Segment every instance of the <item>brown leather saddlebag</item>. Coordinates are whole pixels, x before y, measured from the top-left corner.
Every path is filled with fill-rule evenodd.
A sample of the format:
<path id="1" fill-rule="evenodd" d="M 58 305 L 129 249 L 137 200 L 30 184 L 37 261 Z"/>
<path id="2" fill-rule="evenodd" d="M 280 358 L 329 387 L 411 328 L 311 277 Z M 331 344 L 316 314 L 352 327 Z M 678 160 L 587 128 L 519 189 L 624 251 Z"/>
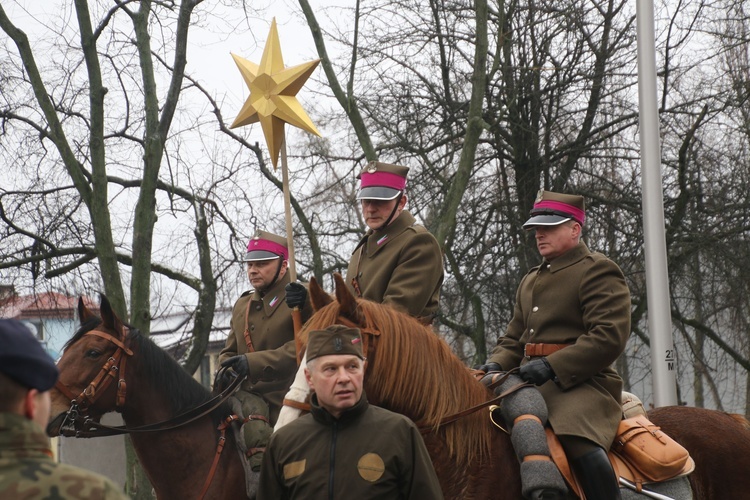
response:
<path id="1" fill-rule="evenodd" d="M 623 419 L 620 423 L 616 437 L 612 446 L 612 450 L 621 455 L 646 478 L 652 481 L 662 481 L 678 475 L 686 464 L 689 458 L 687 450 L 664 433 L 644 416 L 639 416 Z"/>

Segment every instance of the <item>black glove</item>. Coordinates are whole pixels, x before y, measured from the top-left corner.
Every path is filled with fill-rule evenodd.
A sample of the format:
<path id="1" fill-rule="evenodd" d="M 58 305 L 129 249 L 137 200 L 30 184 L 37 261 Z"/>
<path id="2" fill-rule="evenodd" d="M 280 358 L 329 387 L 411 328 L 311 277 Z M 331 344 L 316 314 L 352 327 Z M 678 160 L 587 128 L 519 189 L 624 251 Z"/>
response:
<path id="1" fill-rule="evenodd" d="M 487 373 L 494 372 L 498 372 L 503 371 L 501 367 L 498 363 L 494 362 L 488 362 L 481 365 L 474 365 L 473 369 Z"/>
<path id="2" fill-rule="evenodd" d="M 307 295 L 307 290 L 300 282 L 290 282 L 285 286 L 286 298 L 286 304 L 291 309 L 297 307 L 301 309 L 305 303 Z"/>
<path id="3" fill-rule="evenodd" d="M 472 368 L 475 370 L 480 371 L 485 373 L 484 377 L 479 381 L 488 388 L 492 383 L 494 377 L 498 374 L 494 372 L 498 372 L 503 371 L 498 363 L 494 362 L 488 362 L 481 365 L 476 365 Z"/>
<path id="4" fill-rule="evenodd" d="M 538 358 L 532 360 L 528 363 L 520 367 L 519 376 L 526 382 L 532 383 L 536 385 L 541 385 L 555 377 L 555 374 L 546 358 Z"/>
<path id="5" fill-rule="evenodd" d="M 238 355 L 224 360 L 221 364 L 222 367 L 228 367 L 232 369 L 234 373 L 233 375 L 229 370 L 225 370 L 222 380 L 223 386 L 226 387 L 235 377 L 246 377 L 249 373 L 249 364 L 246 355 Z"/>

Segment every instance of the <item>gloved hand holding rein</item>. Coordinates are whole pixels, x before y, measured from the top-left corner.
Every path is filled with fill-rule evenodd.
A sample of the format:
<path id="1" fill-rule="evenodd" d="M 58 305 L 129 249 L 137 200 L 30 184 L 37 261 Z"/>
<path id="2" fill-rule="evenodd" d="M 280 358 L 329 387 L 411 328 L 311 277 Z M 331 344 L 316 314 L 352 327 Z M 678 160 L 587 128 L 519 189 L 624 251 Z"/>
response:
<path id="1" fill-rule="evenodd" d="M 526 382 L 532 383 L 536 385 L 541 385 L 555 378 L 555 374 L 546 358 L 537 358 L 530 361 L 526 364 L 520 367 L 519 376 Z"/>
<path id="2" fill-rule="evenodd" d="M 229 369 L 223 371 L 221 378 L 220 385 L 222 388 L 227 387 L 236 377 L 247 377 L 249 374 L 249 365 L 247 357 L 243 354 L 226 359 L 220 365 Z"/>
<path id="3" fill-rule="evenodd" d="M 472 368 L 475 370 L 482 371 L 486 373 L 503 371 L 501 367 L 498 363 L 494 362 L 487 362 L 481 365 L 477 365 Z"/>

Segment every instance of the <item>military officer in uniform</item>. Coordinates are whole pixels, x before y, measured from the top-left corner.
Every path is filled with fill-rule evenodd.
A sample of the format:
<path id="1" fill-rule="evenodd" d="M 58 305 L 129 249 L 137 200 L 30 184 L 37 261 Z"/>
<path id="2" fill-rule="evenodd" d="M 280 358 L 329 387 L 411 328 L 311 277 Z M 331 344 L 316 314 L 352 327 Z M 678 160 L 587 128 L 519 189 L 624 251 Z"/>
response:
<path id="1" fill-rule="evenodd" d="M 230 367 L 238 376 L 247 375 L 247 379 L 235 395 L 241 402 L 244 416 L 253 415 L 258 417 L 245 424 L 244 433 L 251 465 L 255 471 L 259 468 L 263 451 L 279 413 L 283 399 L 297 371 L 294 331 L 291 307 L 300 307 L 303 323 L 311 316 L 312 310 L 303 287 L 301 293 L 295 288 L 286 289 L 290 282 L 287 272 L 288 260 L 288 251 L 286 238 L 264 231 L 258 231 L 249 242 L 243 261 L 247 263 L 247 271 L 253 290 L 244 292 L 233 307 L 230 330 L 225 346 L 219 356 L 220 365 Z"/>
<path id="2" fill-rule="evenodd" d="M 520 365 L 520 378 L 537 385 L 548 407 L 550 424 L 558 436 L 579 478 L 587 500 L 612 500 L 620 498 L 618 483 L 606 455 L 622 417 L 621 401 L 622 381 L 612 365 L 625 348 L 630 331 L 630 293 L 622 272 L 615 263 L 600 253 L 591 252 L 580 239 L 585 220 L 584 197 L 541 190 L 528 219 L 523 228 L 535 231 L 537 248 L 543 259 L 541 265 L 533 268 L 524 276 L 518 288 L 512 320 L 490 356 L 484 371 L 508 370 Z"/>
<path id="3" fill-rule="evenodd" d="M 322 330 L 312 330 L 309 335 L 305 376 L 313 393 L 310 413 L 281 428 L 272 436 L 263 460 L 258 493 L 260 499 L 354 498 L 364 500 L 428 499 L 439 500 L 443 498 L 440 486 L 422 438 L 414 423 L 404 416 L 369 404 L 363 392 L 364 362 L 360 329 L 334 325 Z"/>
<path id="4" fill-rule="evenodd" d="M 404 208 L 407 201 L 405 190 L 408 167 L 373 161 L 367 164 L 359 176 L 361 187 L 356 198 L 361 202 L 363 217 L 368 230 L 358 244 L 350 260 L 345 280 L 359 297 L 393 306 L 429 324 L 437 313 L 440 289 L 444 276 L 441 250 L 436 239 Z"/>
<path id="5" fill-rule="evenodd" d="M 52 359 L 44 350 L 39 342 L 23 323 L 9 319 L 0 319 L 0 499 L 13 499 L 40 500 L 44 499 L 79 500 L 97 499 L 108 500 L 126 500 L 127 496 L 110 480 L 96 473 L 53 461 L 49 439 L 43 430 L 47 425 L 50 414 L 51 403 L 49 391 L 57 381 L 58 371 Z"/>

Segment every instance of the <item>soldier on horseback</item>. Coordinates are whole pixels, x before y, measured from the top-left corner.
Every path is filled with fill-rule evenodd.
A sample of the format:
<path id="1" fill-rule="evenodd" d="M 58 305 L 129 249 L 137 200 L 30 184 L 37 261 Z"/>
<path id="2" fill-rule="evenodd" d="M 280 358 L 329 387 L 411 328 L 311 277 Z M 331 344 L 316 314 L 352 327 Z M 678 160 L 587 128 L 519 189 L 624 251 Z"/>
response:
<path id="1" fill-rule="evenodd" d="M 405 191 L 408 167 L 372 161 L 368 163 L 358 177 L 362 183 L 356 199 L 361 202 L 363 218 L 369 229 L 359 242 L 351 257 L 345 280 L 358 297 L 393 306 L 419 319 L 426 324 L 431 323 L 438 309 L 439 293 L 444 276 L 441 250 L 435 237 L 424 227 L 416 222 L 414 217 L 405 209 L 407 198 Z"/>
<path id="2" fill-rule="evenodd" d="M 234 306 L 230 326 L 230 333 L 219 356 L 219 362 L 240 376 L 249 376 L 235 395 L 241 402 L 243 416 L 254 416 L 243 428 L 251 466 L 255 472 L 260 468 L 262 454 L 280 410 L 283 398 L 296 373 L 297 364 L 291 308 L 297 305 L 302 311 L 302 322 L 306 321 L 312 313 L 305 289 L 300 283 L 291 283 L 287 273 L 288 259 L 287 239 L 265 231 L 258 231 L 249 242 L 243 261 L 247 263 L 248 278 L 255 289 L 243 293 Z M 228 377 L 232 372 L 226 371 Z"/>
<path id="3" fill-rule="evenodd" d="M 549 421 L 570 460 L 588 500 L 614 500 L 620 498 L 618 483 L 607 456 L 622 416 L 621 403 L 622 381 L 612 365 L 624 349 L 630 332 L 630 294 L 622 272 L 616 264 L 600 253 L 591 252 L 580 239 L 585 220 L 584 198 L 541 190 L 528 219 L 523 228 L 535 231 L 536 245 L 544 261 L 524 276 L 518 288 L 513 318 L 482 369 L 486 371 L 501 371 L 520 366 L 519 376 L 525 381 L 537 385 L 547 405 Z M 557 498 L 540 492 L 540 498 Z"/>

